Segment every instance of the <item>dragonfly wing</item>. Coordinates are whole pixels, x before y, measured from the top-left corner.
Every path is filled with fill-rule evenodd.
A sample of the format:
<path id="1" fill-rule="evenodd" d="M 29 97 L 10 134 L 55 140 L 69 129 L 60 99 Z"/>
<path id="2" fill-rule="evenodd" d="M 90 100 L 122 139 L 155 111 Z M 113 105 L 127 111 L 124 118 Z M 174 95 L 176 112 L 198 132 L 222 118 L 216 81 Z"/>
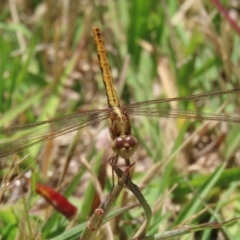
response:
<path id="1" fill-rule="evenodd" d="M 213 97 L 220 97 L 224 95 L 239 95 L 240 91 L 240 88 L 236 88 L 231 90 L 211 92 L 184 97 L 179 97 L 163 99 L 154 100 L 143 102 L 132 104 L 124 107 L 124 111 L 128 114 L 137 115 L 141 115 L 157 117 L 176 118 L 190 119 L 201 120 L 224 121 L 229 122 L 240 122 L 240 118 L 239 115 L 216 114 L 210 113 L 203 113 L 197 112 L 178 109 L 172 109 L 167 106 L 164 110 L 163 104 L 176 101 L 198 101 L 202 99 L 206 99 L 211 102 Z"/>
<path id="2" fill-rule="evenodd" d="M 5 157 L 24 149 L 37 143 L 45 140 L 54 138 L 62 135 L 85 127 L 90 125 L 95 124 L 109 117 L 109 109 L 103 109 L 101 110 L 91 111 L 87 111 L 73 114 L 58 118 L 46 121 L 43 121 L 35 123 L 16 126 L 4 129 L 0 129 L 1 142 L 0 143 L 0 158 Z M 3 133 L 5 135 L 5 139 L 3 141 L 2 138 Z"/>
<path id="3" fill-rule="evenodd" d="M 185 110 L 175 109 L 169 109 L 149 108 L 144 109 L 140 108 L 131 108 L 126 110 L 129 115 L 139 115 L 156 117 L 175 118 L 189 119 L 200 120 L 220 121 L 231 122 L 240 123 L 240 118 L 238 114 L 238 116 L 223 114 L 203 113 Z"/>
<path id="4" fill-rule="evenodd" d="M 177 101 L 177 102 L 182 101 L 195 101 L 195 102 L 201 99 L 207 99 L 211 102 L 211 98 L 214 97 L 226 95 L 235 95 L 239 96 L 240 92 L 240 88 L 235 88 L 235 89 L 220 91 L 211 92 L 199 94 L 183 97 L 178 97 L 162 99 L 153 100 L 142 102 L 140 102 L 125 106 L 124 108 L 127 109 L 137 109 L 148 106 L 156 108 L 161 106 L 164 103 L 174 102 Z"/>

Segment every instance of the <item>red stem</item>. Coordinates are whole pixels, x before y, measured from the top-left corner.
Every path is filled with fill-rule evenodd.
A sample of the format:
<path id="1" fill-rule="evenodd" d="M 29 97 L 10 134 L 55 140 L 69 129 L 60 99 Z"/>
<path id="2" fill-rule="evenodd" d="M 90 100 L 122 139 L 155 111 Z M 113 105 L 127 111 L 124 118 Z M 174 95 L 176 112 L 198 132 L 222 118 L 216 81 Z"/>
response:
<path id="1" fill-rule="evenodd" d="M 211 1 L 219 11 L 219 12 L 223 14 L 229 22 L 231 26 L 235 29 L 235 30 L 240 36 L 240 28 L 235 20 L 231 18 L 231 16 L 229 14 L 227 9 L 221 4 L 219 0 L 211 0 Z"/>

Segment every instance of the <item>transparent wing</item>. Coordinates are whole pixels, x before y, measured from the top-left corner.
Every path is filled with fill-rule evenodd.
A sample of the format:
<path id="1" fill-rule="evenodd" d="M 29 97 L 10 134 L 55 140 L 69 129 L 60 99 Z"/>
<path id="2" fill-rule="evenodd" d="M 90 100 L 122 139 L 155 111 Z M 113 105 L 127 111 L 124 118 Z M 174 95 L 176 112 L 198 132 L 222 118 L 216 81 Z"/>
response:
<path id="1" fill-rule="evenodd" d="M 50 120 L 34 123 L 16 126 L 8 128 L 0 128 L 0 158 L 5 157 L 17 152 L 42 141 L 60 136 L 61 135 L 83 128 L 90 125 L 95 124 L 109 117 L 109 109 L 103 109 L 101 110 L 89 111 L 85 111 Z M 3 135 L 6 137 L 3 139 Z"/>
<path id="2" fill-rule="evenodd" d="M 215 96 L 219 96 L 229 94 L 240 94 L 240 88 L 224 91 L 220 91 L 207 93 L 194 95 L 186 97 L 180 97 L 164 99 L 155 100 L 137 103 L 126 106 L 122 109 L 130 115 L 141 115 L 157 117 L 178 118 L 188 119 L 205 120 L 219 121 L 234 122 L 240 122 L 240 118 L 239 115 L 234 116 L 225 114 L 202 113 L 199 112 L 189 111 L 178 109 L 163 109 L 161 106 L 163 103 L 177 101 L 196 101 L 202 99 L 207 98 L 211 100 L 211 97 Z"/>
<path id="3" fill-rule="evenodd" d="M 197 112 L 184 110 L 176 109 L 161 109 L 149 108 L 147 109 L 130 109 L 127 113 L 134 115 L 139 115 L 157 117 L 175 118 L 190 119 L 201 120 L 220 121 L 231 122 L 240 123 L 240 117 L 224 114 L 201 113 Z"/>

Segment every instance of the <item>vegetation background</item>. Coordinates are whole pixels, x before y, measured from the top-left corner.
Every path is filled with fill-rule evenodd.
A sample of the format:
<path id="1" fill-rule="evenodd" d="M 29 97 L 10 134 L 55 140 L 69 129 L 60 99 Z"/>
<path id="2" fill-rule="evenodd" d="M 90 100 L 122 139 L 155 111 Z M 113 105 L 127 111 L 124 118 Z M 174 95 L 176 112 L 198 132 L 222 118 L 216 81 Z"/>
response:
<path id="1" fill-rule="evenodd" d="M 104 87 L 92 33 L 92 26 L 99 26 L 105 40 L 116 88 L 122 104 L 127 104 L 154 99 L 190 95 L 239 87 L 240 51 L 239 26 L 238 28 L 240 5 L 238 1 L 206 1 L 202 0 L 168 1 L 152 1 L 124 0 L 118 1 L 10 0 L 0 2 L 0 128 L 46 120 L 84 110 L 102 109 L 107 107 Z M 165 232 L 181 226 L 201 224 L 214 221 L 221 223 L 239 216 L 240 206 L 239 201 L 240 151 L 239 153 L 240 125 L 217 122 L 204 122 L 187 120 L 141 117 L 132 117 L 133 130 L 139 141 L 139 147 L 131 161 L 136 162 L 132 175 L 133 182 L 138 185 L 153 211 L 153 218 L 147 235 L 152 235 Z M 78 239 L 81 227 L 89 218 L 94 208 L 95 190 L 90 171 L 96 175 L 104 189 L 104 194 L 109 194 L 112 186 L 112 172 L 106 161 L 111 157 L 112 153 L 106 120 L 103 122 L 37 145 L 0 161 L 0 175 L 1 179 L 0 232 L 1 239 L 42 239 L 54 237 L 61 239 Z M 70 222 L 58 213 L 43 204 L 35 193 L 22 194 L 22 188 L 13 179 L 31 171 L 36 180 L 59 190 L 78 208 L 77 216 Z M 138 206 L 111 220 L 109 228 L 103 227 L 97 239 L 130 239 L 144 220 L 143 210 Z M 171 107 L 213 113 L 221 108 L 221 112 L 239 114 L 240 97 L 236 94 L 207 99 L 203 102 L 192 102 L 172 103 Z M 236 219 L 230 226 L 191 233 L 181 237 L 181 239 L 239 239 L 240 234 L 239 223 Z M 115 212 L 127 205 L 137 201 L 126 189 L 117 201 Z M 125 164 L 119 161 L 119 167 Z M 10 185 L 3 184 L 11 181 Z"/>

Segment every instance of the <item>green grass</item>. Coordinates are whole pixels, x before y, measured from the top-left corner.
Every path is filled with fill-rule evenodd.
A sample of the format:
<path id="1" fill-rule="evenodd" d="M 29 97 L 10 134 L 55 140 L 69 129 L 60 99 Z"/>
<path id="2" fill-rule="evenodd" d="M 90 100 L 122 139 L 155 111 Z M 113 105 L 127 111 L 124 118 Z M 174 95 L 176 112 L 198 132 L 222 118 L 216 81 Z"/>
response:
<path id="1" fill-rule="evenodd" d="M 23 1 L 11 5 L 10 1 L 0 4 L 0 127 L 7 127 L 50 119 L 83 110 L 103 109 L 107 107 L 105 92 L 91 28 L 93 26 L 99 26 L 104 37 L 117 91 L 123 104 L 177 96 L 184 96 L 212 91 L 224 90 L 239 87 L 239 53 L 240 43 L 239 36 L 225 17 L 220 14 L 211 1 L 198 2 L 185 9 L 187 1 L 124 1 L 82 1 L 65 1 Z M 238 124 L 219 124 L 212 125 L 197 121 L 142 117 L 131 117 L 134 135 L 139 139 L 139 147 L 131 160 L 136 163 L 132 175 L 132 181 L 140 187 L 141 192 L 153 210 L 153 216 L 147 235 L 155 235 L 186 226 L 194 226 L 215 221 L 221 223 L 239 217 L 239 142 L 240 130 Z M 110 194 L 112 187 L 112 171 L 107 161 L 112 155 L 109 136 L 101 130 L 107 126 L 107 120 L 102 123 L 79 130 L 79 134 L 74 140 L 74 134 L 62 137 L 57 141 L 49 141 L 24 150 L 13 156 L 1 159 L 0 164 L 1 187 L 0 192 L 0 239 L 78 239 L 94 209 L 95 187 L 82 160 L 87 160 L 103 188 L 104 195 Z M 13 179 L 20 179 L 28 170 L 32 170 L 35 180 L 57 189 L 78 207 L 78 213 L 74 220 L 69 221 L 46 205 L 42 209 L 37 202 L 40 197 L 33 193 L 22 194 L 20 187 Z M 118 209 L 137 202 L 136 198 L 127 190 L 118 199 L 112 213 L 109 228 L 115 239 L 131 239 L 143 222 L 145 215 L 140 205 L 120 215 L 115 214 Z M 227 95 L 202 102 L 182 102 L 170 107 L 205 112 L 215 112 L 225 103 L 222 112 L 239 114 L 239 105 L 240 99 L 238 95 L 231 96 Z M 234 240 L 240 235 L 239 222 L 235 221 L 229 225 L 184 234 L 180 239 L 215 239 L 220 238 Z M 224 135 L 225 126 L 226 138 L 216 147 L 199 158 L 194 155 L 203 140 L 196 138 L 199 134 L 214 141 Z M 108 231 L 103 226 L 97 239 L 111 239 Z M 224 8 L 235 10 L 227 1 L 223 1 Z M 0 141 L 9 137 L 1 135 Z M 3 183 L 13 183 L 7 187 Z"/>

